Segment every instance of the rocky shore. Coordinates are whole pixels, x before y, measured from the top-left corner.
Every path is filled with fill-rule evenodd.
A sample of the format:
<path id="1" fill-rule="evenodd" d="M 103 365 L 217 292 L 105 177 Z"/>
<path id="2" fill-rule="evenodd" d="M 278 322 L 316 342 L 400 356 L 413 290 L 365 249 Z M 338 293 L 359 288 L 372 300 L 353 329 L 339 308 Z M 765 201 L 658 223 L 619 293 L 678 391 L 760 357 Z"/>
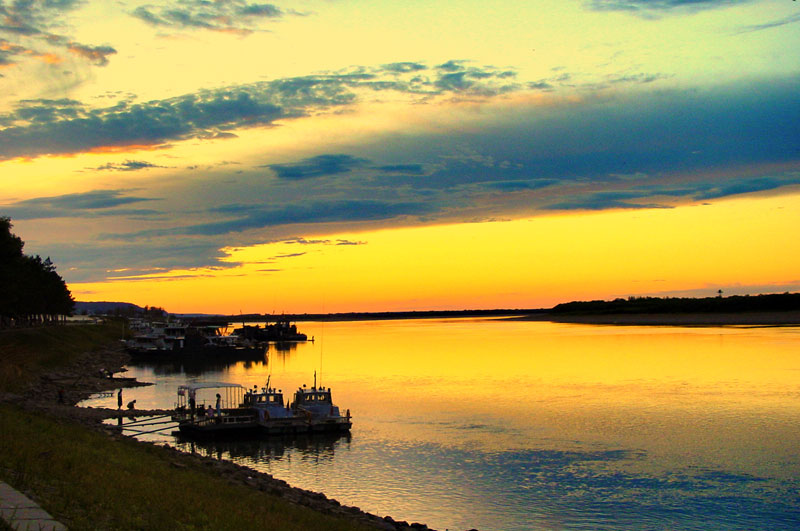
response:
<path id="1" fill-rule="evenodd" d="M 94 394 L 124 387 L 132 387 L 151 384 L 114 376 L 123 372 L 128 356 L 121 347 L 112 346 L 105 349 L 86 353 L 69 367 L 42 375 L 39 381 L 20 394 L 7 394 L 0 396 L 0 400 L 12 403 L 26 410 L 46 413 L 80 423 L 88 428 L 103 431 L 113 438 L 124 438 L 113 427 L 102 423 L 103 419 L 119 417 L 120 411 L 111 409 L 77 407 L 76 404 Z M 363 511 L 357 507 L 345 506 L 323 494 L 296 488 L 277 478 L 234 463 L 194 454 L 189 454 L 167 446 L 164 451 L 170 452 L 169 466 L 180 468 L 194 467 L 212 470 L 232 483 L 244 485 L 322 513 L 341 516 L 371 527 L 388 531 L 403 530 L 429 530 L 425 524 L 397 521 L 389 516 L 381 517 Z M 134 410 L 123 410 L 122 415 L 164 414 L 162 411 Z"/>

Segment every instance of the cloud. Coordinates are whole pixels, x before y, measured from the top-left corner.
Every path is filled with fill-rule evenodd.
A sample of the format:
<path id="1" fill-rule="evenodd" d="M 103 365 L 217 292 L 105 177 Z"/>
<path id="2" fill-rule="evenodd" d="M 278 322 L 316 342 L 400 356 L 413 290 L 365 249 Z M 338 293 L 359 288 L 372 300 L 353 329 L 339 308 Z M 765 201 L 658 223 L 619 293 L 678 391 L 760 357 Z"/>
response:
<path id="1" fill-rule="evenodd" d="M 525 190 L 534 190 L 561 183 L 556 179 L 536 179 L 534 180 L 520 180 L 498 181 L 493 181 L 481 184 L 486 188 L 493 189 L 504 192 L 511 192 Z"/>
<path id="2" fill-rule="evenodd" d="M 164 166 L 156 165 L 145 161 L 127 160 L 122 163 L 108 163 L 95 168 L 93 169 L 102 171 L 106 170 L 121 171 L 136 171 L 153 168 L 164 168 Z"/>
<path id="3" fill-rule="evenodd" d="M 0 160 L 18 157 L 35 157 L 43 155 L 85 152 L 107 147 L 156 146 L 172 141 L 212 134 L 218 129 L 267 124 L 284 115 L 280 107 L 259 98 L 260 94 L 234 90 L 198 94 L 143 104 L 123 104 L 103 109 L 88 109 L 82 106 L 69 106 L 69 115 L 65 113 L 63 105 L 44 102 L 28 103 L 11 115 L 1 117 L 4 122 L 22 121 L 31 116 L 37 116 L 38 120 L 0 129 Z"/>
<path id="4" fill-rule="evenodd" d="M 97 66 L 104 66 L 108 64 L 108 56 L 117 53 L 113 47 L 106 45 L 95 46 L 75 41 L 66 36 L 52 32 L 55 28 L 62 28 L 64 15 L 84 4 L 84 0 L 17 0 L 8 4 L 0 3 L 0 35 L 7 38 L 0 38 L 0 64 L 15 64 L 27 58 L 38 58 L 52 64 L 61 63 L 60 51 L 67 51 L 92 63 Z"/>
<path id="5" fill-rule="evenodd" d="M 466 92 L 485 95 L 498 94 L 518 89 L 519 85 L 511 81 L 516 75 L 515 71 L 492 69 L 481 67 L 468 66 L 466 61 L 451 61 L 438 65 L 436 78 L 433 85 L 443 91 L 459 93 Z M 504 80 L 509 82 L 499 85 L 486 83 L 487 80 Z"/>
<path id="6" fill-rule="evenodd" d="M 366 161 L 346 154 L 338 154 L 334 155 L 322 155 L 306 159 L 300 162 L 284 164 L 275 164 L 267 165 L 279 178 L 296 180 L 328 176 L 344 173 L 349 173 L 352 169 L 362 165 Z"/>
<path id="7" fill-rule="evenodd" d="M 629 12 L 640 16 L 649 17 L 659 14 L 676 13 L 694 13 L 702 10 L 723 8 L 751 2 L 755 0 L 588 0 L 583 4 L 590 9 L 598 11 L 618 11 Z"/>
<path id="8" fill-rule="evenodd" d="M 357 170 L 361 170 L 366 174 L 377 171 L 379 175 L 414 176 L 422 176 L 430 173 L 425 164 L 414 163 L 398 164 L 375 165 L 372 161 L 362 157 L 357 157 L 347 154 L 322 154 L 295 162 L 263 165 L 273 170 L 278 178 L 288 180 L 300 180 L 346 174 L 350 174 Z"/>
<path id="9" fill-rule="evenodd" d="M 394 202 L 371 200 L 335 200 L 325 201 L 319 200 L 308 202 L 281 206 L 251 207 L 247 209 L 246 215 L 233 219 L 164 229 L 154 229 L 125 234 L 107 234 L 104 238 L 131 240 L 164 236 L 185 235 L 215 236 L 282 225 L 372 221 L 396 218 L 400 216 L 420 216 L 436 212 L 436 207 L 427 203 Z"/>
<path id="10" fill-rule="evenodd" d="M 148 275 L 161 271 L 166 272 L 177 269 L 186 270 L 210 267 L 217 269 L 226 269 L 238 266 L 239 262 L 231 262 L 228 254 L 221 250 L 223 246 L 219 242 L 211 240 L 172 239 L 167 241 L 121 242 L 108 240 L 85 243 L 77 243 L 60 241 L 48 243 L 46 253 L 58 264 L 69 264 L 70 270 L 63 274 L 69 277 L 69 282 L 83 282 L 109 278 L 109 272 L 124 270 L 128 276 Z M 33 253 L 42 252 L 27 242 L 26 249 Z"/>
<path id="11" fill-rule="evenodd" d="M 570 97 L 547 96 L 546 106 L 520 98 L 490 100 L 468 126 L 436 127 L 380 132 L 361 142 L 350 142 L 346 151 L 307 151 L 293 159 L 261 158 L 256 165 L 218 166 L 192 172 L 175 167 L 167 179 L 147 180 L 148 191 L 113 190 L 96 199 L 95 208 L 82 208 L 78 197 L 46 198 L 13 206 L 26 217 L 73 217 L 86 226 L 90 217 L 138 215 L 133 210 L 156 196 L 160 212 L 138 211 L 144 221 L 117 234 L 95 223 L 93 235 L 105 230 L 95 246 L 124 254 L 134 268 L 156 265 L 171 269 L 217 265 L 223 248 L 286 240 L 291 234 L 316 234 L 308 243 L 323 241 L 326 231 L 363 230 L 377 226 L 448 222 L 528 216 L 555 209 L 584 210 L 658 208 L 757 192 L 779 193 L 798 182 L 796 139 L 800 137 L 800 101 L 796 96 L 797 76 L 725 87 L 570 93 Z M 129 103 L 94 112 L 71 100 L 30 100 L 0 120 L 0 150 L 6 149 L 9 130 L 48 131 L 63 122 L 71 133 L 81 119 L 108 129 L 106 122 L 120 121 L 127 140 L 154 138 L 162 143 L 257 124 L 270 127 L 273 116 L 288 117 L 340 109 L 377 91 L 382 100 L 397 90 L 401 96 L 453 98 L 459 92 L 442 92 L 434 85 L 440 73 L 461 72 L 467 63 L 455 61 L 414 72 L 389 72 L 385 66 L 278 80 L 135 105 Z M 151 164 L 134 158 L 121 164 L 101 166 L 106 171 L 131 171 Z M 499 69 L 486 68 L 487 77 L 475 76 L 471 79 L 503 83 Z M 169 259 L 170 242 L 195 243 L 193 250 L 179 250 Z M 79 273 L 88 279 L 88 264 Z M 93 268 L 95 279 L 106 274 Z M 159 250 L 150 253 L 148 243 Z"/>
<path id="12" fill-rule="evenodd" d="M 178 2 L 170 2 L 155 6 L 139 6 L 130 14 L 150 25 L 166 28 L 204 30 L 249 34 L 258 29 L 263 21 L 279 19 L 287 15 L 299 15 L 294 11 L 284 11 L 273 4 L 261 3 L 248 3 L 242 0 L 218 0 L 211 2 L 204 0 L 182 0 Z"/>
<path id="13" fill-rule="evenodd" d="M 697 190 L 694 194 L 694 198 L 698 200 L 704 200 L 713 199 L 737 195 L 774 190 L 782 187 L 800 184 L 800 173 L 778 177 L 774 176 L 764 176 L 751 178 L 733 179 L 719 183 L 704 183 L 698 186 Z"/>
<path id="14" fill-rule="evenodd" d="M 67 49 L 74 54 L 88 59 L 98 66 L 106 66 L 108 63 L 108 56 L 117 53 L 115 49 L 109 46 L 91 46 L 79 44 L 80 43 L 71 42 L 67 45 Z"/>
<path id="15" fill-rule="evenodd" d="M 33 219 L 67 217 L 93 217 L 105 215 L 146 215 L 159 213 L 152 210 L 122 210 L 115 207 L 154 200 L 153 198 L 124 196 L 125 190 L 96 190 L 88 192 L 36 198 L 20 201 L 1 207 L 4 214 L 16 219 Z"/>
<path id="16" fill-rule="evenodd" d="M 581 197 L 576 197 L 570 200 L 552 203 L 541 207 L 546 210 L 593 210 L 626 209 L 665 208 L 664 206 L 652 203 L 635 203 L 629 201 L 641 199 L 644 194 L 640 192 L 598 192 Z"/>
<path id="17" fill-rule="evenodd" d="M 645 184 L 635 189 L 598 192 L 575 196 L 571 200 L 552 203 L 542 207 L 548 210 L 594 210 L 617 209 L 668 208 L 669 204 L 648 202 L 662 197 L 688 199 L 694 201 L 700 201 L 773 190 L 788 186 L 800 185 L 800 173 L 792 172 L 785 175 L 736 178 L 728 178 L 721 182 L 709 181 L 701 181 L 682 186 L 654 185 Z"/>
<path id="18" fill-rule="evenodd" d="M 72 100 L 28 100 L 20 102 L 14 111 L 0 116 L 0 160 L 100 151 L 106 149 L 156 147 L 192 138 L 205 140 L 235 137 L 233 129 L 270 126 L 276 121 L 307 116 L 374 98 L 373 93 L 380 92 L 383 100 L 393 93 L 401 97 L 433 98 L 446 95 L 473 97 L 489 97 L 520 88 L 509 81 L 510 72 L 486 67 L 466 67 L 463 61 L 451 61 L 448 65 L 426 70 L 426 76 L 415 72 L 399 72 L 396 66 L 367 69 L 359 67 L 344 72 L 287 78 L 184 95 L 173 98 L 142 103 L 123 102 L 108 108 L 89 108 Z M 293 170 L 287 167 L 284 175 L 290 175 Z M 275 172 L 285 171 L 278 165 Z M 96 50 L 101 61 L 102 50 Z M 302 168 L 296 172 L 304 176 Z"/>
<path id="19" fill-rule="evenodd" d="M 301 237 L 295 237 L 297 238 L 284 239 L 279 243 L 307 245 L 327 245 L 344 246 L 363 245 L 367 242 L 359 241 L 355 241 L 340 239 L 333 240 L 327 239 L 315 239 L 311 240 Z"/>
<path id="20" fill-rule="evenodd" d="M 375 167 L 379 172 L 391 174 L 416 175 L 423 175 L 426 173 L 425 166 L 421 164 L 393 164 L 389 165 L 384 165 Z"/>
<path id="21" fill-rule="evenodd" d="M 415 72 L 426 70 L 425 64 L 417 62 L 396 62 L 383 65 L 383 69 L 388 72 L 404 73 Z"/>
<path id="22" fill-rule="evenodd" d="M 737 34 L 748 33 L 770 29 L 800 22 L 800 13 L 781 19 L 766 23 L 743 26 L 736 31 Z"/>

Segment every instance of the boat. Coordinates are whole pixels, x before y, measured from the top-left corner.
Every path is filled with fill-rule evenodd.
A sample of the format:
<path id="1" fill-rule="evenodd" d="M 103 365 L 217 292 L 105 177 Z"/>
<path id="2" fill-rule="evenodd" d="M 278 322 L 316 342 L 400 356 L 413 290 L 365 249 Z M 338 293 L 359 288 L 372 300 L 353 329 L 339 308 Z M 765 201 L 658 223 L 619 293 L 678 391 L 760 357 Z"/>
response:
<path id="1" fill-rule="evenodd" d="M 316 387 L 316 372 L 314 386 L 308 390 L 304 386 L 297 389 L 294 394 L 294 400 L 290 407 L 295 415 L 305 417 L 309 422 L 313 432 L 328 432 L 349 431 L 352 425 L 349 408 L 345 415 L 341 415 L 339 407 L 333 404 L 330 388 Z"/>
<path id="2" fill-rule="evenodd" d="M 337 406 L 333 405 L 330 388 L 297 388 L 292 405 L 284 401 L 282 390 L 270 387 L 268 379 L 267 385 L 261 388 L 246 389 L 238 384 L 217 382 L 185 384 L 178 387 L 178 402 L 172 419 L 178 423 L 178 430 L 182 435 L 199 436 L 212 436 L 285 435 L 323 433 L 344 433 L 350 430 L 352 423 L 349 410 L 342 416 Z"/>
<path id="3" fill-rule="evenodd" d="M 240 384 L 217 382 L 188 383 L 178 387 L 178 402 L 171 419 L 178 423 L 178 429 L 182 434 L 191 435 L 213 435 L 255 433 L 259 431 L 256 412 L 252 408 L 240 406 L 245 390 Z M 203 396 L 202 391 L 211 391 Z"/>
<path id="4" fill-rule="evenodd" d="M 207 327 L 184 326 L 178 324 L 168 325 L 153 323 L 128 339 L 123 341 L 126 351 L 134 357 L 144 357 L 153 358 L 187 356 L 199 356 L 215 358 L 232 358 L 243 359 L 262 357 L 266 349 L 266 345 L 256 343 L 236 335 L 222 335 L 218 327 Z"/>
<path id="5" fill-rule="evenodd" d="M 296 324 L 292 324 L 288 319 L 281 317 L 273 324 L 266 322 L 263 328 L 259 325 L 244 325 L 240 328 L 236 328 L 233 332 L 233 334 L 251 341 L 262 342 L 298 342 L 307 341 L 308 338 L 306 334 L 298 332 Z"/>

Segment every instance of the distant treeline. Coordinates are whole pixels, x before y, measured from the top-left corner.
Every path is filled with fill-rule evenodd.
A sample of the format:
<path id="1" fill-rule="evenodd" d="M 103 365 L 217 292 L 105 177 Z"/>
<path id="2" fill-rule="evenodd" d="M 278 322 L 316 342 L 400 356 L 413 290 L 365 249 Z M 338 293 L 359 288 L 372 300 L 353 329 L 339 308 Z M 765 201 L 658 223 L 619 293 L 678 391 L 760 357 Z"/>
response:
<path id="1" fill-rule="evenodd" d="M 696 298 L 673 298 L 639 297 L 621 298 L 610 301 L 599 300 L 570 302 L 557 305 L 548 313 L 559 314 L 663 314 L 688 313 L 730 313 L 800 311 L 800 293 L 784 293 L 763 295 Z"/>
<path id="2" fill-rule="evenodd" d="M 534 309 L 494 309 L 490 310 L 451 310 L 376 312 L 356 312 L 321 314 L 304 313 L 300 314 L 245 314 L 225 316 L 207 316 L 197 317 L 196 321 L 207 323 L 228 322 L 238 323 L 245 322 L 274 322 L 278 320 L 303 321 L 348 321 L 371 320 L 413 319 L 444 318 L 510 316 L 522 316 L 545 312 L 548 310 Z"/>
<path id="3" fill-rule="evenodd" d="M 72 313 L 74 302 L 70 292 L 49 257 L 43 260 L 39 255 L 29 256 L 23 253 L 24 242 L 11 232 L 12 225 L 9 217 L 0 217 L 0 327 L 23 326 L 54 322 Z"/>
<path id="4" fill-rule="evenodd" d="M 154 306 L 149 306 L 141 307 L 133 303 L 119 302 L 85 302 L 77 301 L 75 304 L 75 313 L 82 315 L 108 315 L 126 317 L 140 317 L 152 319 L 162 319 L 167 317 L 168 313 L 162 308 Z"/>

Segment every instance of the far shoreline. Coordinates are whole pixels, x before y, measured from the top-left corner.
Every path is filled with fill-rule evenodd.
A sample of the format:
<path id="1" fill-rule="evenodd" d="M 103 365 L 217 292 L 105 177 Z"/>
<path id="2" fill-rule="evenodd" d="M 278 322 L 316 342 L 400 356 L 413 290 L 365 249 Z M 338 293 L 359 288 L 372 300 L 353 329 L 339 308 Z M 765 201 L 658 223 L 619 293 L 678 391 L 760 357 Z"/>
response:
<path id="1" fill-rule="evenodd" d="M 528 321 L 544 321 L 558 323 L 633 326 L 795 326 L 800 325 L 800 311 L 785 311 L 783 312 L 748 312 L 726 313 L 658 313 L 646 314 L 642 313 L 620 314 L 561 314 L 545 313 L 522 316 L 508 317 L 507 320 Z"/>

